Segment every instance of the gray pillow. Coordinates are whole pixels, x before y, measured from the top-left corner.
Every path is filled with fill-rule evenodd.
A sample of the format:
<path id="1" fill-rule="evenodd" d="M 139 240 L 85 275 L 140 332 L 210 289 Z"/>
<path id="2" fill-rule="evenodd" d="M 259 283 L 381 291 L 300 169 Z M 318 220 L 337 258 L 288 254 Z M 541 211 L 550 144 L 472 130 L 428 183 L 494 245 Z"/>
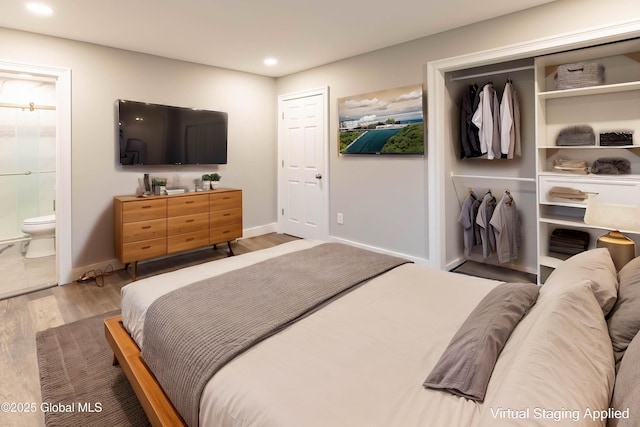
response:
<path id="1" fill-rule="evenodd" d="M 640 256 L 632 260 L 623 267 L 618 273 L 619 283 L 618 298 L 609 315 L 607 320 L 609 332 L 612 342 L 615 355 L 616 366 L 618 366 L 628 345 L 640 329 Z"/>
<path id="2" fill-rule="evenodd" d="M 491 290 L 474 309 L 454 336 L 436 365 L 423 384 L 425 388 L 441 389 L 469 399 L 482 402 L 493 370 L 499 355 L 512 331 L 535 302 L 539 292 L 538 286 L 530 283 L 503 283 Z"/>
<path id="3" fill-rule="evenodd" d="M 617 417 L 610 417 L 607 422 L 607 427 L 632 427 L 640 425 L 640 414 L 637 412 L 640 407 L 640 370 L 636 369 L 640 362 L 640 334 L 637 334 L 628 346 L 620 365 L 616 378 L 613 394 L 610 407 L 615 411 L 619 411 Z"/>

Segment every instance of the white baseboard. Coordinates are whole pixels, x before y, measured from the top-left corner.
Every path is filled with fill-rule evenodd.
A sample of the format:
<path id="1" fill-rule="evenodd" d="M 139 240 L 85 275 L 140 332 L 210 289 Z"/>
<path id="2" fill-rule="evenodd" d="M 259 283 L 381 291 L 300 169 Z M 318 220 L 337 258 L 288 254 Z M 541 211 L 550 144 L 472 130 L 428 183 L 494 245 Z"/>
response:
<path id="1" fill-rule="evenodd" d="M 428 266 L 430 261 L 427 259 L 388 250 L 333 236 L 329 236 L 329 240 L 335 242 L 342 243 L 361 248 L 377 252 L 408 259 L 419 265 Z M 112 259 L 94 263 L 73 269 L 72 272 L 73 281 L 77 279 L 83 274 L 92 270 L 100 270 L 105 271 L 108 265 L 112 266 L 114 270 L 122 269 L 124 266 L 118 259 Z M 244 229 L 242 239 L 254 237 L 274 232 L 277 232 L 277 223 L 272 223 L 261 226 Z M 200 248 L 199 251 L 208 248 Z M 168 257 L 173 255 L 166 255 Z M 156 258 L 160 259 L 161 257 Z"/>
<path id="2" fill-rule="evenodd" d="M 81 277 L 85 273 L 94 270 L 106 271 L 108 265 L 111 265 L 112 269 L 115 271 L 123 268 L 124 266 L 119 260 L 115 259 L 107 260 L 101 262 L 95 263 L 81 267 L 73 268 L 71 272 L 71 276 L 74 281 Z M 67 283 L 62 283 L 61 285 L 69 284 Z"/>
<path id="3" fill-rule="evenodd" d="M 264 225 L 250 228 L 243 229 L 243 238 L 249 238 L 258 236 L 274 232 L 277 232 L 277 223 L 272 223 Z"/>
<path id="4" fill-rule="evenodd" d="M 92 270 L 98 270 L 105 271 L 108 265 L 112 266 L 114 271 L 124 268 L 124 266 L 118 259 L 111 259 L 79 267 L 73 268 L 71 274 L 72 280 L 76 280 L 81 277 L 81 275 Z M 244 229 L 243 230 L 243 235 L 242 239 L 254 237 L 278 231 L 277 230 L 277 223 L 273 223 L 260 226 Z M 207 249 L 207 247 L 196 249 L 199 250 Z M 160 259 L 163 257 L 153 258 L 156 259 Z M 173 255 L 167 255 L 168 257 Z"/>
<path id="5" fill-rule="evenodd" d="M 388 250 L 345 239 L 333 236 L 329 236 L 329 240 L 333 242 L 342 243 L 361 248 L 402 258 L 411 260 L 418 265 L 429 266 L 429 260 L 427 259 Z"/>

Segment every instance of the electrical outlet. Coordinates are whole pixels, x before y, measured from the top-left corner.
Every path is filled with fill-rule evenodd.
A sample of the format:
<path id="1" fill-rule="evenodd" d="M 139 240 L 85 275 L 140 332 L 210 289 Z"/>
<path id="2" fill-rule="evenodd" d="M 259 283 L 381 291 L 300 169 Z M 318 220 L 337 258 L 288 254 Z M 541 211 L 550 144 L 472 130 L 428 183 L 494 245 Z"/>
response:
<path id="1" fill-rule="evenodd" d="M 337 224 L 341 224 L 342 225 L 344 221 L 343 213 L 337 213 Z"/>

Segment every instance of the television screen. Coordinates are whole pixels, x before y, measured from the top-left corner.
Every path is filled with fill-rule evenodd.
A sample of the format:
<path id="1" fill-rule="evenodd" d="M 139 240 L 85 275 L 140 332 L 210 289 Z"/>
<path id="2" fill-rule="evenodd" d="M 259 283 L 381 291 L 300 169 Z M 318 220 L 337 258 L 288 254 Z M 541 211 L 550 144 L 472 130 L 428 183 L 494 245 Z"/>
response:
<path id="1" fill-rule="evenodd" d="M 168 165 L 191 164 L 227 164 L 227 113 L 223 112 L 177 107 L 124 100 L 119 100 L 117 104 L 118 113 L 120 165 Z"/>

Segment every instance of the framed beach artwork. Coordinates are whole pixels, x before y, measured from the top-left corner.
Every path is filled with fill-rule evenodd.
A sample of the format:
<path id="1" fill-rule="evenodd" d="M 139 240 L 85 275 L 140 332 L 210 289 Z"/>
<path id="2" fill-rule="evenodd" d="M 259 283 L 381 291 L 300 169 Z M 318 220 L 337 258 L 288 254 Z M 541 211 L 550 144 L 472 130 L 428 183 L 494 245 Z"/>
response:
<path id="1" fill-rule="evenodd" d="M 338 99 L 339 129 L 338 141 L 339 145 L 339 154 L 409 154 L 424 155 L 425 146 L 423 111 L 423 95 L 422 84 L 351 96 Z"/>

